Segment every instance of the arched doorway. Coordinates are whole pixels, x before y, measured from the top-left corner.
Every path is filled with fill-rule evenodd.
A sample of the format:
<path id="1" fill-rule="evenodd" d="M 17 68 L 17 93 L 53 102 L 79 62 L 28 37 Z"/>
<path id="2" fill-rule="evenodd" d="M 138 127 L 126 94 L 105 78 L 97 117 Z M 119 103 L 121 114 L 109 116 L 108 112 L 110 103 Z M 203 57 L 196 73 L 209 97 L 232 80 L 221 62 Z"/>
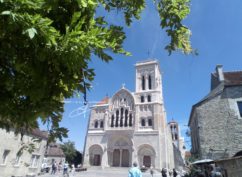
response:
<path id="1" fill-rule="evenodd" d="M 132 163 L 132 158 L 131 154 L 132 150 L 132 142 L 127 137 L 115 136 L 117 137 L 112 136 L 114 137 L 110 138 L 108 145 L 108 154 L 109 164 L 110 166 L 119 167 L 130 167 Z"/>
<path id="2" fill-rule="evenodd" d="M 151 166 L 155 167 L 155 151 L 153 147 L 147 144 L 142 144 L 144 145 L 139 146 L 138 150 L 138 154 L 139 164 L 146 167 L 151 167 Z"/>
<path id="3" fill-rule="evenodd" d="M 143 158 L 143 165 L 146 167 L 151 167 L 151 156 L 146 156 L 146 154 Z"/>
<path id="4" fill-rule="evenodd" d="M 89 159 L 90 165 L 95 166 L 101 166 L 102 157 L 103 153 L 102 147 L 101 146 L 96 144 L 97 145 L 92 145 L 89 149 Z"/>

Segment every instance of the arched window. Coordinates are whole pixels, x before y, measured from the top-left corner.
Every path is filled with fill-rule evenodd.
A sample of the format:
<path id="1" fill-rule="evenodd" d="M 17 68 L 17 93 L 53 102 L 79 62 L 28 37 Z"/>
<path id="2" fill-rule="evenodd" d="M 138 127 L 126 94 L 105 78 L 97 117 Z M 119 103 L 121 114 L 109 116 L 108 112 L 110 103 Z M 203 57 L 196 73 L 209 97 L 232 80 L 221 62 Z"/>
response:
<path id="1" fill-rule="evenodd" d="M 129 119 L 129 125 L 131 128 L 132 124 L 132 114 L 130 112 Z"/>
<path id="2" fill-rule="evenodd" d="M 152 88 L 152 79 L 150 74 L 148 78 L 148 82 L 149 90 L 153 89 Z"/>
<path id="3" fill-rule="evenodd" d="M 128 125 L 128 110 L 126 108 L 125 113 L 125 121 L 124 126 L 127 127 Z"/>
<path id="4" fill-rule="evenodd" d="M 151 95 L 148 95 L 147 99 L 149 103 L 150 101 L 151 103 Z"/>
<path id="5" fill-rule="evenodd" d="M 179 135 L 175 134 L 175 140 L 178 140 L 178 136 Z"/>
<path id="6" fill-rule="evenodd" d="M 94 127 L 97 128 L 98 128 L 98 121 L 96 120 L 94 124 Z"/>
<path id="7" fill-rule="evenodd" d="M 121 112 L 120 123 L 120 127 L 123 127 L 123 118 L 124 110 L 125 109 L 121 108 Z"/>
<path id="8" fill-rule="evenodd" d="M 118 127 L 119 117 L 119 110 L 117 110 L 116 113 L 116 118 L 115 127 Z"/>
<path id="9" fill-rule="evenodd" d="M 141 122 L 141 126 L 143 126 L 144 128 L 145 124 L 145 119 L 142 119 Z"/>
<path id="10" fill-rule="evenodd" d="M 101 121 L 100 124 L 100 128 L 103 128 L 103 121 Z"/>
<path id="11" fill-rule="evenodd" d="M 174 125 L 174 130 L 176 130 L 176 125 Z"/>
<path id="12" fill-rule="evenodd" d="M 145 90 L 145 76 L 142 76 L 142 90 Z"/>
<path id="13" fill-rule="evenodd" d="M 152 119 L 148 119 L 148 126 L 152 126 Z"/>
<path id="14" fill-rule="evenodd" d="M 114 115 L 112 115 L 111 120 L 111 127 L 114 127 Z"/>
<path id="15" fill-rule="evenodd" d="M 144 96 L 141 96 L 141 103 L 145 102 L 144 101 Z"/>

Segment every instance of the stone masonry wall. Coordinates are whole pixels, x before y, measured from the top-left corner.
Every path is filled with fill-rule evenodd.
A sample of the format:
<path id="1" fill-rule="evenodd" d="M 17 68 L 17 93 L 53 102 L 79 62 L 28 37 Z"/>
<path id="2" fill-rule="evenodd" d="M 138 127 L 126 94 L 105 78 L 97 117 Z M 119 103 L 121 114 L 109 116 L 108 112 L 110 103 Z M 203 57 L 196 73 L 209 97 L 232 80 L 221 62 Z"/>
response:
<path id="1" fill-rule="evenodd" d="M 242 120 L 238 114 L 235 110 L 235 103 L 237 104 L 236 100 L 241 99 L 242 101 L 242 87 L 227 87 L 223 93 L 197 107 L 196 111 L 198 120 L 198 126 L 200 138 L 200 150 L 201 154 L 200 154 L 202 158 L 211 158 L 215 159 L 222 158 L 229 156 L 233 156 L 238 151 L 242 150 Z M 234 105 L 234 109 L 230 109 L 233 107 Z"/>

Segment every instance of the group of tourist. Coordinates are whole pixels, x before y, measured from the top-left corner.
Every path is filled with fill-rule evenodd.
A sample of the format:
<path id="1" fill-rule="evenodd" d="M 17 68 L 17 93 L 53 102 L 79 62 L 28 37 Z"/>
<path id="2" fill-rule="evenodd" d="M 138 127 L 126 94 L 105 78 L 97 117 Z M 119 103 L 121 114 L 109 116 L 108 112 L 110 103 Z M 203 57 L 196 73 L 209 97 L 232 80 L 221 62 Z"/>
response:
<path id="1" fill-rule="evenodd" d="M 162 177 L 168 177 L 169 174 L 169 177 L 178 177 L 178 174 L 176 170 L 175 169 L 171 170 L 168 170 L 164 168 L 162 168 L 161 173 Z"/>
<path id="2" fill-rule="evenodd" d="M 71 175 L 74 176 L 75 170 L 75 166 L 76 165 L 72 164 L 70 169 L 69 167 L 69 164 L 68 163 L 64 163 L 63 166 L 61 162 L 57 165 L 56 161 L 55 160 L 52 164 L 51 169 L 51 174 L 54 174 L 52 175 L 56 174 L 57 171 L 60 172 L 63 170 L 63 175 L 67 174 L 68 176 L 70 171 L 71 173 Z"/>
<path id="3" fill-rule="evenodd" d="M 201 165 L 193 165 L 191 169 L 190 170 L 191 175 L 195 177 L 225 177 L 228 176 L 224 174 L 226 174 L 223 170 L 223 169 L 219 167 L 215 167 L 215 165 L 209 164 L 205 164 Z"/>
<path id="4" fill-rule="evenodd" d="M 135 162 L 134 161 L 133 166 L 129 171 L 128 177 L 142 177 L 142 173 L 138 167 L 137 168 L 137 163 Z M 179 175 L 175 169 L 167 171 L 167 169 L 163 168 L 161 171 L 161 176 L 164 177 L 181 177 L 177 175 Z M 152 177 L 153 177 L 153 173 L 154 173 L 152 166 L 150 169 L 150 173 Z"/>

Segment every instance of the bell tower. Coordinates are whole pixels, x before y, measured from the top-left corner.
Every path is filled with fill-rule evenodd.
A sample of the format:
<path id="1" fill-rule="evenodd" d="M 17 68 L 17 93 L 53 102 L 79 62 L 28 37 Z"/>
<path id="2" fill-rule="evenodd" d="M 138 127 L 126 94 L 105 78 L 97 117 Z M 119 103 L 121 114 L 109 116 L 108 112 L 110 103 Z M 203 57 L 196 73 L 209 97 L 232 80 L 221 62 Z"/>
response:
<path id="1" fill-rule="evenodd" d="M 136 63 L 135 68 L 136 66 L 136 89 L 135 93 L 136 111 L 136 118 L 135 129 L 139 131 L 164 131 L 166 124 L 165 111 L 163 102 L 161 74 L 158 61 L 156 60 L 147 60 L 140 62 Z"/>
<path id="2" fill-rule="evenodd" d="M 136 87 L 137 103 L 153 102 L 158 103 L 163 103 L 162 86 L 162 79 L 158 61 L 156 60 L 147 60 L 140 62 L 136 63 Z"/>

